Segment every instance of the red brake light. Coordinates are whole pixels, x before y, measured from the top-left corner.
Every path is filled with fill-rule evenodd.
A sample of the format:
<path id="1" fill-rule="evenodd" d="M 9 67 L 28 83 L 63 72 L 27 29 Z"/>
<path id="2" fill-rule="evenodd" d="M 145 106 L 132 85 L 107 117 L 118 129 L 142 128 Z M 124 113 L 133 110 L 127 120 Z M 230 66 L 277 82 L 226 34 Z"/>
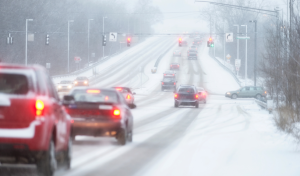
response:
<path id="1" fill-rule="evenodd" d="M 195 96 L 195 97 L 197 100 L 199 96 L 198 95 L 197 93 Z"/>
<path id="2" fill-rule="evenodd" d="M 174 74 L 171 75 L 174 76 Z"/>
<path id="3" fill-rule="evenodd" d="M 116 90 L 121 91 L 123 89 L 121 88 L 116 88 Z"/>
<path id="4" fill-rule="evenodd" d="M 115 116 L 119 116 L 121 112 L 119 111 L 121 110 L 115 109 L 113 113 Z"/>
<path id="5" fill-rule="evenodd" d="M 127 38 L 127 41 L 131 41 L 131 38 Z"/>
<path id="6" fill-rule="evenodd" d="M 36 110 L 36 116 L 42 116 L 43 115 L 43 111 L 45 106 L 44 107 L 44 102 L 40 100 L 36 100 L 35 108 Z"/>
<path id="7" fill-rule="evenodd" d="M 129 99 L 130 101 L 131 97 L 129 94 L 128 94 L 126 98 L 127 99 Z"/>
<path id="8" fill-rule="evenodd" d="M 162 85 L 164 85 L 164 82 L 162 82 Z"/>
<path id="9" fill-rule="evenodd" d="M 109 98 L 107 95 L 105 98 L 106 101 L 110 99 Z"/>
<path id="10" fill-rule="evenodd" d="M 174 94 L 174 98 L 178 98 L 178 94 Z"/>
<path id="11" fill-rule="evenodd" d="M 176 85 L 176 82 L 174 82 L 174 85 Z"/>
<path id="12" fill-rule="evenodd" d="M 100 93 L 100 90 L 87 90 L 87 93 L 91 93 L 96 94 Z"/>
<path id="13" fill-rule="evenodd" d="M 163 75 L 166 76 L 166 74 Z"/>

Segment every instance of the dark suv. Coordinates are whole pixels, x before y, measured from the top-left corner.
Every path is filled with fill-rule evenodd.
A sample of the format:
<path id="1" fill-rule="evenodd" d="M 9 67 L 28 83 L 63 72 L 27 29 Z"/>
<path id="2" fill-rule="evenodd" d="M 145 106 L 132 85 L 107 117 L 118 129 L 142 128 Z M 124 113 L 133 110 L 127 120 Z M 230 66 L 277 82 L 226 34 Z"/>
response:
<path id="1" fill-rule="evenodd" d="M 195 106 L 197 109 L 199 106 L 199 95 L 197 90 L 195 86 L 191 85 L 180 85 L 176 91 L 174 93 L 174 97 L 175 103 L 174 101 L 174 106 L 177 107 L 181 105 L 190 106 Z"/>
<path id="2" fill-rule="evenodd" d="M 60 103 L 59 97 L 53 84 L 45 68 L 38 66 L 28 66 L 0 64 L 0 140 L 0 161 L 1 165 L 10 164 L 36 164 L 38 173 L 44 176 L 52 176 L 57 166 L 62 165 L 70 167 L 71 157 L 71 147 L 72 141 L 70 136 L 71 126 L 71 120 Z"/>
<path id="3" fill-rule="evenodd" d="M 161 84 L 161 90 L 164 91 L 166 89 L 173 89 L 175 92 L 176 88 L 176 84 L 177 82 L 175 78 L 176 77 L 164 77 Z"/>

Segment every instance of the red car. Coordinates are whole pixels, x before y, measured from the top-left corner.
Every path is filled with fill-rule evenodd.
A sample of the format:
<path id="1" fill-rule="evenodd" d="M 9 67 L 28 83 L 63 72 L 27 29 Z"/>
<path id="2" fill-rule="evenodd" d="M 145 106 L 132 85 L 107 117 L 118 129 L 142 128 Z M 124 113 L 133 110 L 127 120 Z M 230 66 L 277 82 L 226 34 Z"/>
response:
<path id="1" fill-rule="evenodd" d="M 75 122 L 72 125 L 72 133 L 74 141 L 76 135 L 97 136 L 115 137 L 121 145 L 125 145 L 127 141 L 132 142 L 133 119 L 132 115 L 124 97 L 120 93 L 114 89 L 85 88 L 74 88 L 69 95 L 65 95 L 63 103 L 67 111 Z"/>
<path id="2" fill-rule="evenodd" d="M 36 164 L 39 175 L 48 176 L 52 176 L 58 166 L 65 166 L 70 167 L 71 157 L 71 149 L 72 141 L 70 138 L 71 120 L 60 103 L 59 97 L 53 84 L 45 68 L 38 66 L 28 66 L 0 64 L 0 161 L 1 165 L 10 164 Z"/>
<path id="3" fill-rule="evenodd" d="M 203 102 L 205 105 L 206 103 L 207 92 L 203 89 L 205 88 L 199 87 L 197 88 L 199 96 L 199 100 Z"/>
<path id="4" fill-rule="evenodd" d="M 136 107 L 135 106 L 134 101 L 134 96 L 136 93 L 131 91 L 130 88 L 126 87 L 112 87 L 121 93 L 124 97 L 128 105 L 132 108 Z"/>
<path id="5" fill-rule="evenodd" d="M 179 70 L 179 66 L 181 66 L 177 63 L 171 63 L 170 66 L 170 70 Z"/>

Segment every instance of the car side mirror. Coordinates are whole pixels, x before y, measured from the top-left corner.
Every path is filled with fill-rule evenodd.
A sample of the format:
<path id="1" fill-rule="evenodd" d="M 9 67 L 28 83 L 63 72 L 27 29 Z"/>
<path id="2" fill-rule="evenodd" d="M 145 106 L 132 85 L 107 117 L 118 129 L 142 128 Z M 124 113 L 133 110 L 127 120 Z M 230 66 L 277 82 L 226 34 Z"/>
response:
<path id="1" fill-rule="evenodd" d="M 62 104 L 65 105 L 73 103 L 75 100 L 73 95 L 65 95 L 63 98 Z"/>

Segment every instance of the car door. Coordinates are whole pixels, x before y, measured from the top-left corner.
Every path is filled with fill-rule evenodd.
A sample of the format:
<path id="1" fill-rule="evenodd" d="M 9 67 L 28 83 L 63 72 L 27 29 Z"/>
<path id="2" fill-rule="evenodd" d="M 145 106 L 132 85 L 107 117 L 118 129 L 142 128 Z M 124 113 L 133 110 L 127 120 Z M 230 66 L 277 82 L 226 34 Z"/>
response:
<path id="1" fill-rule="evenodd" d="M 245 98 L 247 96 L 246 87 L 244 87 L 240 89 L 238 96 L 241 98 Z"/>

